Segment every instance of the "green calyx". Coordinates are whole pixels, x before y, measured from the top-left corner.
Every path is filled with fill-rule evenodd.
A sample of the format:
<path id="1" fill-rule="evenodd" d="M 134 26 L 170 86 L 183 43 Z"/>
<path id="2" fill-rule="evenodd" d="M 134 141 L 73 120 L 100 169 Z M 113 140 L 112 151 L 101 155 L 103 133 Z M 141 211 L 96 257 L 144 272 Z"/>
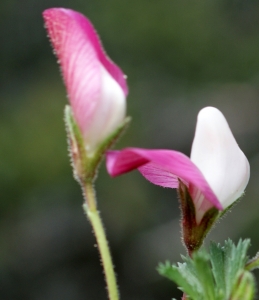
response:
<path id="1" fill-rule="evenodd" d="M 69 146 L 69 151 L 73 168 L 74 176 L 75 178 L 82 186 L 87 183 L 91 183 L 95 180 L 100 163 L 106 151 L 112 147 L 117 141 L 124 132 L 128 126 L 131 120 L 131 117 L 126 117 L 120 126 L 101 143 L 99 145 L 96 149 L 94 153 L 89 154 L 86 149 L 82 134 L 73 116 L 73 113 L 70 106 L 66 104 L 65 111 L 65 121 L 68 138 Z"/>

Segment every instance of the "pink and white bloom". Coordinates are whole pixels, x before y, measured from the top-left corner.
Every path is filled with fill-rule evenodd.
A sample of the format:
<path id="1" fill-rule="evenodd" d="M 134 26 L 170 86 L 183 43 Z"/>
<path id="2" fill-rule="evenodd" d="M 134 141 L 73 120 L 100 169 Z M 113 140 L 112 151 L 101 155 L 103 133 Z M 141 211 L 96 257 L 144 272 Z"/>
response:
<path id="1" fill-rule="evenodd" d="M 116 176 L 137 168 L 145 178 L 154 184 L 165 187 L 178 188 L 179 182 L 179 178 L 188 188 L 196 209 L 196 220 L 198 224 L 206 211 L 213 206 L 220 210 L 225 209 L 240 197 L 243 193 L 249 179 L 250 173 L 250 167 L 247 159 L 235 140 L 226 120 L 222 113 L 217 109 L 213 107 L 206 107 L 199 112 L 194 140 L 192 145 L 191 156 L 190 158 L 180 152 L 171 150 L 154 150 L 135 148 L 127 148 L 121 151 L 107 151 L 107 168 L 110 175 Z"/>
<path id="2" fill-rule="evenodd" d="M 44 11 L 43 15 L 46 27 L 56 55 L 60 64 L 64 80 L 74 117 L 81 131 L 84 140 L 87 153 L 91 155 L 102 141 L 108 137 L 123 122 L 126 112 L 126 98 L 128 91 L 125 77 L 121 69 L 110 60 L 105 53 L 97 34 L 93 26 L 89 20 L 81 14 L 70 9 L 58 8 L 52 8 Z"/>

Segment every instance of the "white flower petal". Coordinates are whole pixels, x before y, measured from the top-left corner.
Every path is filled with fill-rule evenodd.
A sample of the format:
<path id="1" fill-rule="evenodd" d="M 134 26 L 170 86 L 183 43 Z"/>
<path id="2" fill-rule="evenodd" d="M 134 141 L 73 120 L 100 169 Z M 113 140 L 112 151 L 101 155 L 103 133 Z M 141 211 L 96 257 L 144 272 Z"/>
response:
<path id="1" fill-rule="evenodd" d="M 239 147 L 233 135 L 223 114 L 217 109 L 213 107 L 206 107 L 200 111 L 197 122 L 195 135 L 191 152 L 191 159 L 200 170 L 225 209 L 242 195 L 249 179 L 250 173 L 250 167 L 246 157 Z"/>
<path id="2" fill-rule="evenodd" d="M 101 142 L 116 130 L 122 123 L 125 117 L 126 113 L 126 98 L 124 92 L 120 86 L 106 70 L 102 65 L 100 65 L 101 73 L 101 82 L 100 91 L 97 104 L 95 109 L 93 112 L 93 117 L 91 122 L 88 126 L 85 131 L 84 137 L 86 148 L 89 154 L 91 154 Z"/>

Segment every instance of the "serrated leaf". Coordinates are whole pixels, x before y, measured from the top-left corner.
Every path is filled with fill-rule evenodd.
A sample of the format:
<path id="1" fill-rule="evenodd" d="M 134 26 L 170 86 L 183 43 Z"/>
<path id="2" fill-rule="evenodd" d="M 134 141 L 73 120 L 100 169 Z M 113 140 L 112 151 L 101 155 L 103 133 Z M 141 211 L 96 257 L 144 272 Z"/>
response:
<path id="1" fill-rule="evenodd" d="M 241 300 L 239 299 L 246 300 L 252 300 L 254 299 L 255 289 L 255 281 L 253 276 L 252 273 L 251 273 L 247 271 L 243 271 L 239 276 L 235 286 L 234 287 L 231 296 L 231 300 Z"/>
<path id="2" fill-rule="evenodd" d="M 251 271 L 259 268 L 259 251 L 254 258 L 250 259 L 247 263 L 245 267 L 246 270 Z"/>
<path id="3" fill-rule="evenodd" d="M 197 274 L 193 260 L 188 256 L 188 257 L 181 255 L 181 257 L 186 264 L 186 266 L 188 269 L 188 270 L 190 273 L 191 274 L 196 278 L 197 278 Z"/>
<path id="4" fill-rule="evenodd" d="M 164 263 L 166 264 L 160 264 L 158 268 L 158 272 L 162 275 L 175 282 L 183 292 L 187 294 L 190 298 L 195 300 L 198 299 L 203 299 L 202 294 L 202 290 L 199 282 L 195 276 L 189 270 L 186 263 L 178 263 L 178 266 L 174 265 L 172 265 L 168 262 Z"/>
<path id="5" fill-rule="evenodd" d="M 224 263 L 225 265 L 224 256 L 224 252 L 222 248 L 219 244 L 212 242 L 210 245 L 210 257 L 212 266 L 212 270 L 214 277 L 216 285 L 217 293 L 217 299 L 224 299 L 226 291 L 225 278 L 225 270 Z"/>
<path id="6" fill-rule="evenodd" d="M 244 269 L 245 264 L 247 259 L 247 250 L 250 244 L 250 240 L 246 239 L 247 240 L 240 240 L 237 245 L 236 247 L 231 240 L 226 241 L 225 244 L 224 248 L 225 256 L 224 254 L 225 260 L 225 274 L 226 290 L 226 294 L 228 298 L 231 293 L 232 289 L 236 282 L 238 278 L 239 271 Z"/>
<path id="7" fill-rule="evenodd" d="M 204 299 L 209 300 L 214 300 L 216 299 L 215 290 L 215 284 L 214 280 L 213 275 L 209 261 L 209 257 L 208 253 L 203 250 L 193 254 L 193 260 L 197 276 L 200 282 L 203 289 L 203 291 Z"/>
<path id="8" fill-rule="evenodd" d="M 251 273 L 244 268 L 249 268 L 247 261 L 247 251 L 250 244 L 250 240 L 240 240 L 236 246 L 235 246 L 231 240 L 227 240 L 222 248 L 219 244 L 211 243 L 209 254 L 203 249 L 193 253 L 193 258 L 182 256 L 184 263 L 178 263 L 178 266 L 168 263 L 159 266 L 159 272 L 163 275 L 177 283 L 182 291 L 189 296 L 191 300 L 252 300 L 254 296 L 255 287 L 254 283 L 254 279 Z"/>

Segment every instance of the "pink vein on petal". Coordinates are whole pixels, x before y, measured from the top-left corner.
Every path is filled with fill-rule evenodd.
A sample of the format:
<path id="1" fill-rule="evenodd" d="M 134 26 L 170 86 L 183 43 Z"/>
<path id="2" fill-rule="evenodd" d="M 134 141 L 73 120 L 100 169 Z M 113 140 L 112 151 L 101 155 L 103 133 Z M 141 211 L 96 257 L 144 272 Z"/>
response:
<path id="1" fill-rule="evenodd" d="M 146 164 L 138 168 L 138 169 L 143 176 L 148 180 L 154 184 L 157 185 L 164 187 L 171 188 L 177 188 L 179 184 L 177 176 L 173 174 L 168 172 L 167 170 L 161 169 L 161 167 L 152 162 L 150 162 Z"/>
<path id="2" fill-rule="evenodd" d="M 154 150 L 135 148 L 127 148 L 121 151 L 107 151 L 107 170 L 111 176 L 116 176 L 130 171 L 134 169 L 138 168 L 139 170 L 146 179 L 153 183 L 161 186 L 174 188 L 178 187 L 178 177 L 187 184 L 192 184 L 199 189 L 206 199 L 211 202 L 214 206 L 220 210 L 222 210 L 222 206 L 200 171 L 187 156 L 177 151 L 167 150 Z"/>
<path id="3" fill-rule="evenodd" d="M 76 30 L 81 31 L 81 32 L 85 39 L 89 39 L 89 40 L 97 55 L 98 59 L 105 68 L 115 80 L 116 80 L 123 90 L 126 97 L 128 93 L 128 89 L 124 73 L 122 71 L 106 54 L 100 40 L 98 35 L 90 21 L 83 15 L 75 11 L 69 9 L 59 8 L 52 8 L 44 11 L 43 15 L 45 20 L 47 24 L 47 28 L 49 28 L 49 22 L 55 22 L 54 26 L 52 27 L 62 25 L 62 22 L 75 22 L 77 26 L 72 34 L 77 34 Z M 61 33 L 55 32 L 58 46 L 58 38 L 62 43 L 62 40 L 59 35 L 63 35 L 62 31 Z M 68 29 L 69 23 L 64 29 Z M 61 22 L 61 24 L 58 23 Z"/>
<path id="4" fill-rule="evenodd" d="M 128 89 L 124 73 L 122 71 L 106 54 L 102 45 L 99 37 L 93 26 L 89 20 L 81 14 L 70 10 L 71 15 L 75 17 L 85 33 L 87 33 L 88 37 L 90 40 L 94 48 L 99 59 L 99 60 L 105 68 L 121 87 L 124 92 L 125 96 L 126 97 L 128 93 Z"/>
<path id="5" fill-rule="evenodd" d="M 43 15 L 48 32 L 55 51 L 60 63 L 66 87 L 67 87 L 69 98 L 73 109 L 74 115 L 81 129 L 84 130 L 91 121 L 92 116 L 99 99 L 101 91 L 101 64 L 106 69 L 122 88 L 126 96 L 127 93 L 127 85 L 123 73 L 118 66 L 113 63 L 105 54 L 98 36 L 89 20 L 80 13 L 68 9 L 58 8 L 52 8 L 44 11 Z"/>

